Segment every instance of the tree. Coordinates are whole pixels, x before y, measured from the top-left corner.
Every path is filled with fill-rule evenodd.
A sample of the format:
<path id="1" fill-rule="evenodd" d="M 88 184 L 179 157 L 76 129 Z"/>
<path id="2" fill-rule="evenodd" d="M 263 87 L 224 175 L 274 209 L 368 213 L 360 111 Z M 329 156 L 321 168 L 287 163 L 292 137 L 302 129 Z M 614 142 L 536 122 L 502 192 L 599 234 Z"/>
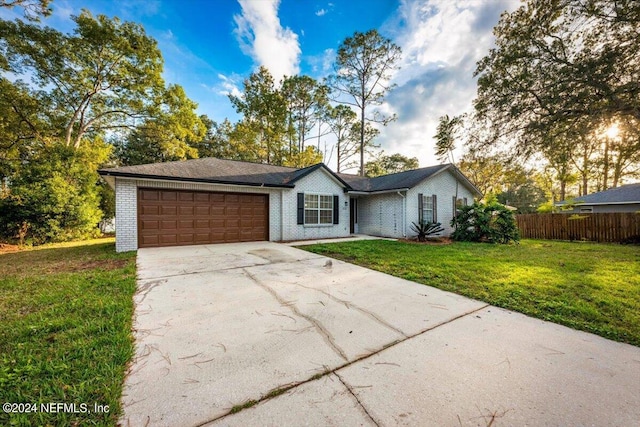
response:
<path id="1" fill-rule="evenodd" d="M 170 85 L 162 96 L 163 103 L 156 114 L 156 118 L 148 119 L 131 133 L 124 144 L 116 143 L 118 157 L 124 165 L 131 165 L 198 158 L 198 149 L 194 146 L 204 138 L 206 130 L 205 126 L 201 119 L 195 112 L 197 104 L 189 99 L 180 85 Z"/>
<path id="2" fill-rule="evenodd" d="M 320 84 L 314 79 L 308 76 L 293 76 L 289 77 L 285 77 L 282 83 L 281 92 L 286 103 L 290 123 L 293 129 L 298 151 L 304 153 L 306 140 L 310 139 L 309 134 L 314 126 L 318 119 L 325 116 L 328 105 L 328 96 L 329 88 L 325 85 Z M 294 153 L 293 148 L 290 143 L 289 153 Z"/>
<path id="3" fill-rule="evenodd" d="M 78 16 L 73 17 L 76 27 L 73 35 L 63 34 L 54 29 L 16 21 L 12 22 L 0 20 L 0 66 L 3 71 L 12 73 L 22 78 L 30 77 L 30 86 L 18 84 L 19 90 L 26 92 L 41 105 L 40 113 L 46 126 L 39 128 L 38 123 L 24 122 L 43 138 L 54 138 L 77 149 L 84 137 L 96 135 L 104 131 L 133 125 L 136 119 L 150 115 L 164 87 L 162 76 L 162 57 L 155 40 L 147 36 L 140 25 L 100 15 L 94 18 L 86 9 Z M 17 115 L 28 117 L 30 112 L 21 110 L 19 105 L 14 105 Z"/>
<path id="4" fill-rule="evenodd" d="M 384 97 L 393 86 L 390 82 L 393 71 L 397 69 L 397 63 L 401 55 L 401 49 L 390 40 L 381 36 L 376 30 L 371 30 L 365 33 L 355 32 L 353 36 L 346 38 L 338 48 L 336 62 L 334 68 L 335 74 L 329 77 L 329 85 L 337 92 L 338 96 L 346 96 L 348 100 L 341 98 L 339 102 L 353 106 L 359 111 L 360 135 L 360 175 L 365 176 L 364 159 L 366 135 L 366 123 L 377 123 L 385 125 L 396 118 L 395 116 L 385 116 L 377 110 L 370 111 L 370 107 L 381 105 Z"/>
<path id="5" fill-rule="evenodd" d="M 49 5 L 52 0 L 0 0 L 0 7 L 8 8 L 21 7 L 24 9 L 24 14 L 25 18 L 31 21 L 39 21 L 40 16 L 47 17 L 51 15 L 52 11 Z"/>
<path id="6" fill-rule="evenodd" d="M 402 155 L 398 153 L 390 155 L 384 155 L 383 150 L 375 160 L 366 163 L 365 168 L 366 176 L 373 177 L 395 173 L 410 170 L 417 169 L 419 165 L 418 159 L 414 157 L 410 158 Z"/>
<path id="7" fill-rule="evenodd" d="M 244 126 L 252 129 L 257 137 L 258 143 L 263 154 L 259 159 L 268 164 L 282 165 L 287 151 L 286 139 L 287 129 L 287 106 L 284 96 L 276 87 L 272 76 L 265 67 L 260 67 L 258 71 L 253 73 L 243 83 L 243 92 L 241 96 L 228 95 L 230 100 L 238 113 L 243 115 Z"/>
<path id="8" fill-rule="evenodd" d="M 477 115 L 491 124 L 494 136 L 486 142 L 494 145 L 503 140 L 514 141 L 515 153 L 528 157 L 545 149 L 550 155 L 557 139 L 575 132 L 588 121 L 592 129 L 613 119 L 640 119 L 640 63 L 637 59 L 637 53 L 640 49 L 640 39 L 637 35 L 640 22 L 640 3 L 632 1 L 592 0 L 587 1 L 561 0 L 544 2 L 529 0 L 516 11 L 503 15 L 494 30 L 497 47 L 479 62 L 475 74 L 478 78 L 478 95 L 474 103 Z"/>
<path id="9" fill-rule="evenodd" d="M 90 144 L 85 144 L 77 149 L 60 144 L 40 146 L 31 156 L 28 162 L 21 166 L 11 178 L 10 192 L 0 199 L 0 236 L 6 238 L 27 239 L 36 244 L 52 241 L 61 241 L 92 237 L 98 233 L 97 225 L 103 216 L 99 208 L 99 195 L 98 176 L 95 172 L 98 166 L 107 160 L 112 147 L 98 140 Z"/>
<path id="10" fill-rule="evenodd" d="M 303 151 L 297 151 L 288 156 L 283 163 L 283 166 L 288 166 L 292 167 L 301 168 L 314 165 L 322 162 L 323 158 L 323 154 L 318 151 L 316 147 L 311 146 L 307 146 Z"/>
<path id="11" fill-rule="evenodd" d="M 337 171 L 339 173 L 356 165 L 352 159 L 358 152 L 358 141 L 359 133 L 356 127 L 357 114 L 348 106 L 344 105 L 338 105 L 335 107 L 329 107 L 325 118 L 330 130 L 336 137 Z"/>
<path id="12" fill-rule="evenodd" d="M 462 117 L 459 116 L 451 118 L 447 115 L 439 117 L 439 123 L 437 127 L 437 132 L 434 137 L 436 140 L 436 156 L 440 162 L 448 162 L 455 165 L 455 160 L 452 152 L 455 150 L 455 141 L 460 128 L 462 124 Z"/>

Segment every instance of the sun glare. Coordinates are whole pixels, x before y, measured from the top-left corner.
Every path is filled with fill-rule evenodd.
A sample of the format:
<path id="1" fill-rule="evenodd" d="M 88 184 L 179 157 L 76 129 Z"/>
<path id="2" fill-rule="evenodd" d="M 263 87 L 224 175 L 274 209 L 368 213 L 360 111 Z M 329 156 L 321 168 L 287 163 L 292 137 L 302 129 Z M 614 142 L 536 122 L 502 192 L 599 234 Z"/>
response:
<path id="1" fill-rule="evenodd" d="M 606 137 L 610 139 L 614 139 L 619 135 L 619 131 L 617 123 L 614 123 L 609 126 L 605 132 Z"/>

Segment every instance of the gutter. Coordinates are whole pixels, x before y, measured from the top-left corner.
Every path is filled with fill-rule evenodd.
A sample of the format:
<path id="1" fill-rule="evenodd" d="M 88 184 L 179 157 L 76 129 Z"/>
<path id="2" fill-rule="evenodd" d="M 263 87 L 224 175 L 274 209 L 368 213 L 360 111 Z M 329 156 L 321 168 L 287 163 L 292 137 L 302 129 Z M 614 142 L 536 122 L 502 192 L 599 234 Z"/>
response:
<path id="1" fill-rule="evenodd" d="M 374 195 L 379 194 L 394 193 L 398 193 L 401 191 L 407 191 L 410 189 L 408 188 L 401 188 L 397 189 L 393 189 L 376 191 L 358 191 L 360 190 L 346 191 L 345 194 L 362 195 Z"/>
<path id="2" fill-rule="evenodd" d="M 253 183 L 234 181 L 228 181 L 213 179 L 200 178 L 178 177 L 155 175 L 146 175 L 133 173 L 119 172 L 114 172 L 103 170 L 98 170 L 98 172 L 102 177 L 107 176 L 129 178 L 144 179 L 168 181 L 177 181 L 199 183 L 206 183 L 228 185 L 257 187 L 268 188 L 293 188 L 296 186 L 292 184 L 277 184 L 257 183 Z"/>

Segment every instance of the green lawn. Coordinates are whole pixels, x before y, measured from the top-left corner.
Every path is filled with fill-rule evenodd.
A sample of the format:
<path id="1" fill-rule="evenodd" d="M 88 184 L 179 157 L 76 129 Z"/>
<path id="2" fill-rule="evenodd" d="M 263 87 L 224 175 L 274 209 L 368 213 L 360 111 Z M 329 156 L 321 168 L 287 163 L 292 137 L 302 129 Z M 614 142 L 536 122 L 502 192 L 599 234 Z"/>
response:
<path id="1" fill-rule="evenodd" d="M 126 366 L 133 353 L 133 341 L 131 333 L 133 306 L 132 296 L 135 290 L 135 253 L 115 254 L 113 239 L 101 239 L 93 241 L 49 246 L 20 252 L 0 254 L 0 403 L 7 402 L 37 404 L 38 412 L 11 416 L 0 409 L 0 425 L 115 425 L 121 410 L 119 402 Z M 109 406 L 109 413 L 42 413 L 40 404 L 50 403 L 76 404 L 75 411 L 94 410 L 94 404 Z"/>
<path id="2" fill-rule="evenodd" d="M 300 248 L 378 270 L 389 274 L 449 291 L 522 313 L 600 335 L 607 338 L 640 346 L 640 247 L 608 244 L 558 242 L 554 241 L 524 240 L 519 245 L 498 245 L 456 242 L 450 245 L 421 245 L 396 241 L 373 240 L 304 246 Z"/>

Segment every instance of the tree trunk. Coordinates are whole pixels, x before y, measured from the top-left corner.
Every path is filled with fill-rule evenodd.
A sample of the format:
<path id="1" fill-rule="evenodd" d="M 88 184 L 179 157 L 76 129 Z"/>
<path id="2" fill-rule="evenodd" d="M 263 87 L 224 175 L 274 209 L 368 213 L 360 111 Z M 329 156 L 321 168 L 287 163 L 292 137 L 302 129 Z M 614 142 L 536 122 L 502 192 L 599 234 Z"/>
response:
<path id="1" fill-rule="evenodd" d="M 609 143 L 608 138 L 605 138 L 604 164 L 603 179 L 603 190 L 606 190 L 608 187 L 609 162 Z"/>
<path id="2" fill-rule="evenodd" d="M 365 131 L 364 127 L 365 123 L 365 113 L 364 104 L 361 110 L 361 116 L 360 139 L 360 175 L 364 177 L 365 176 L 364 169 L 364 137 Z"/>

